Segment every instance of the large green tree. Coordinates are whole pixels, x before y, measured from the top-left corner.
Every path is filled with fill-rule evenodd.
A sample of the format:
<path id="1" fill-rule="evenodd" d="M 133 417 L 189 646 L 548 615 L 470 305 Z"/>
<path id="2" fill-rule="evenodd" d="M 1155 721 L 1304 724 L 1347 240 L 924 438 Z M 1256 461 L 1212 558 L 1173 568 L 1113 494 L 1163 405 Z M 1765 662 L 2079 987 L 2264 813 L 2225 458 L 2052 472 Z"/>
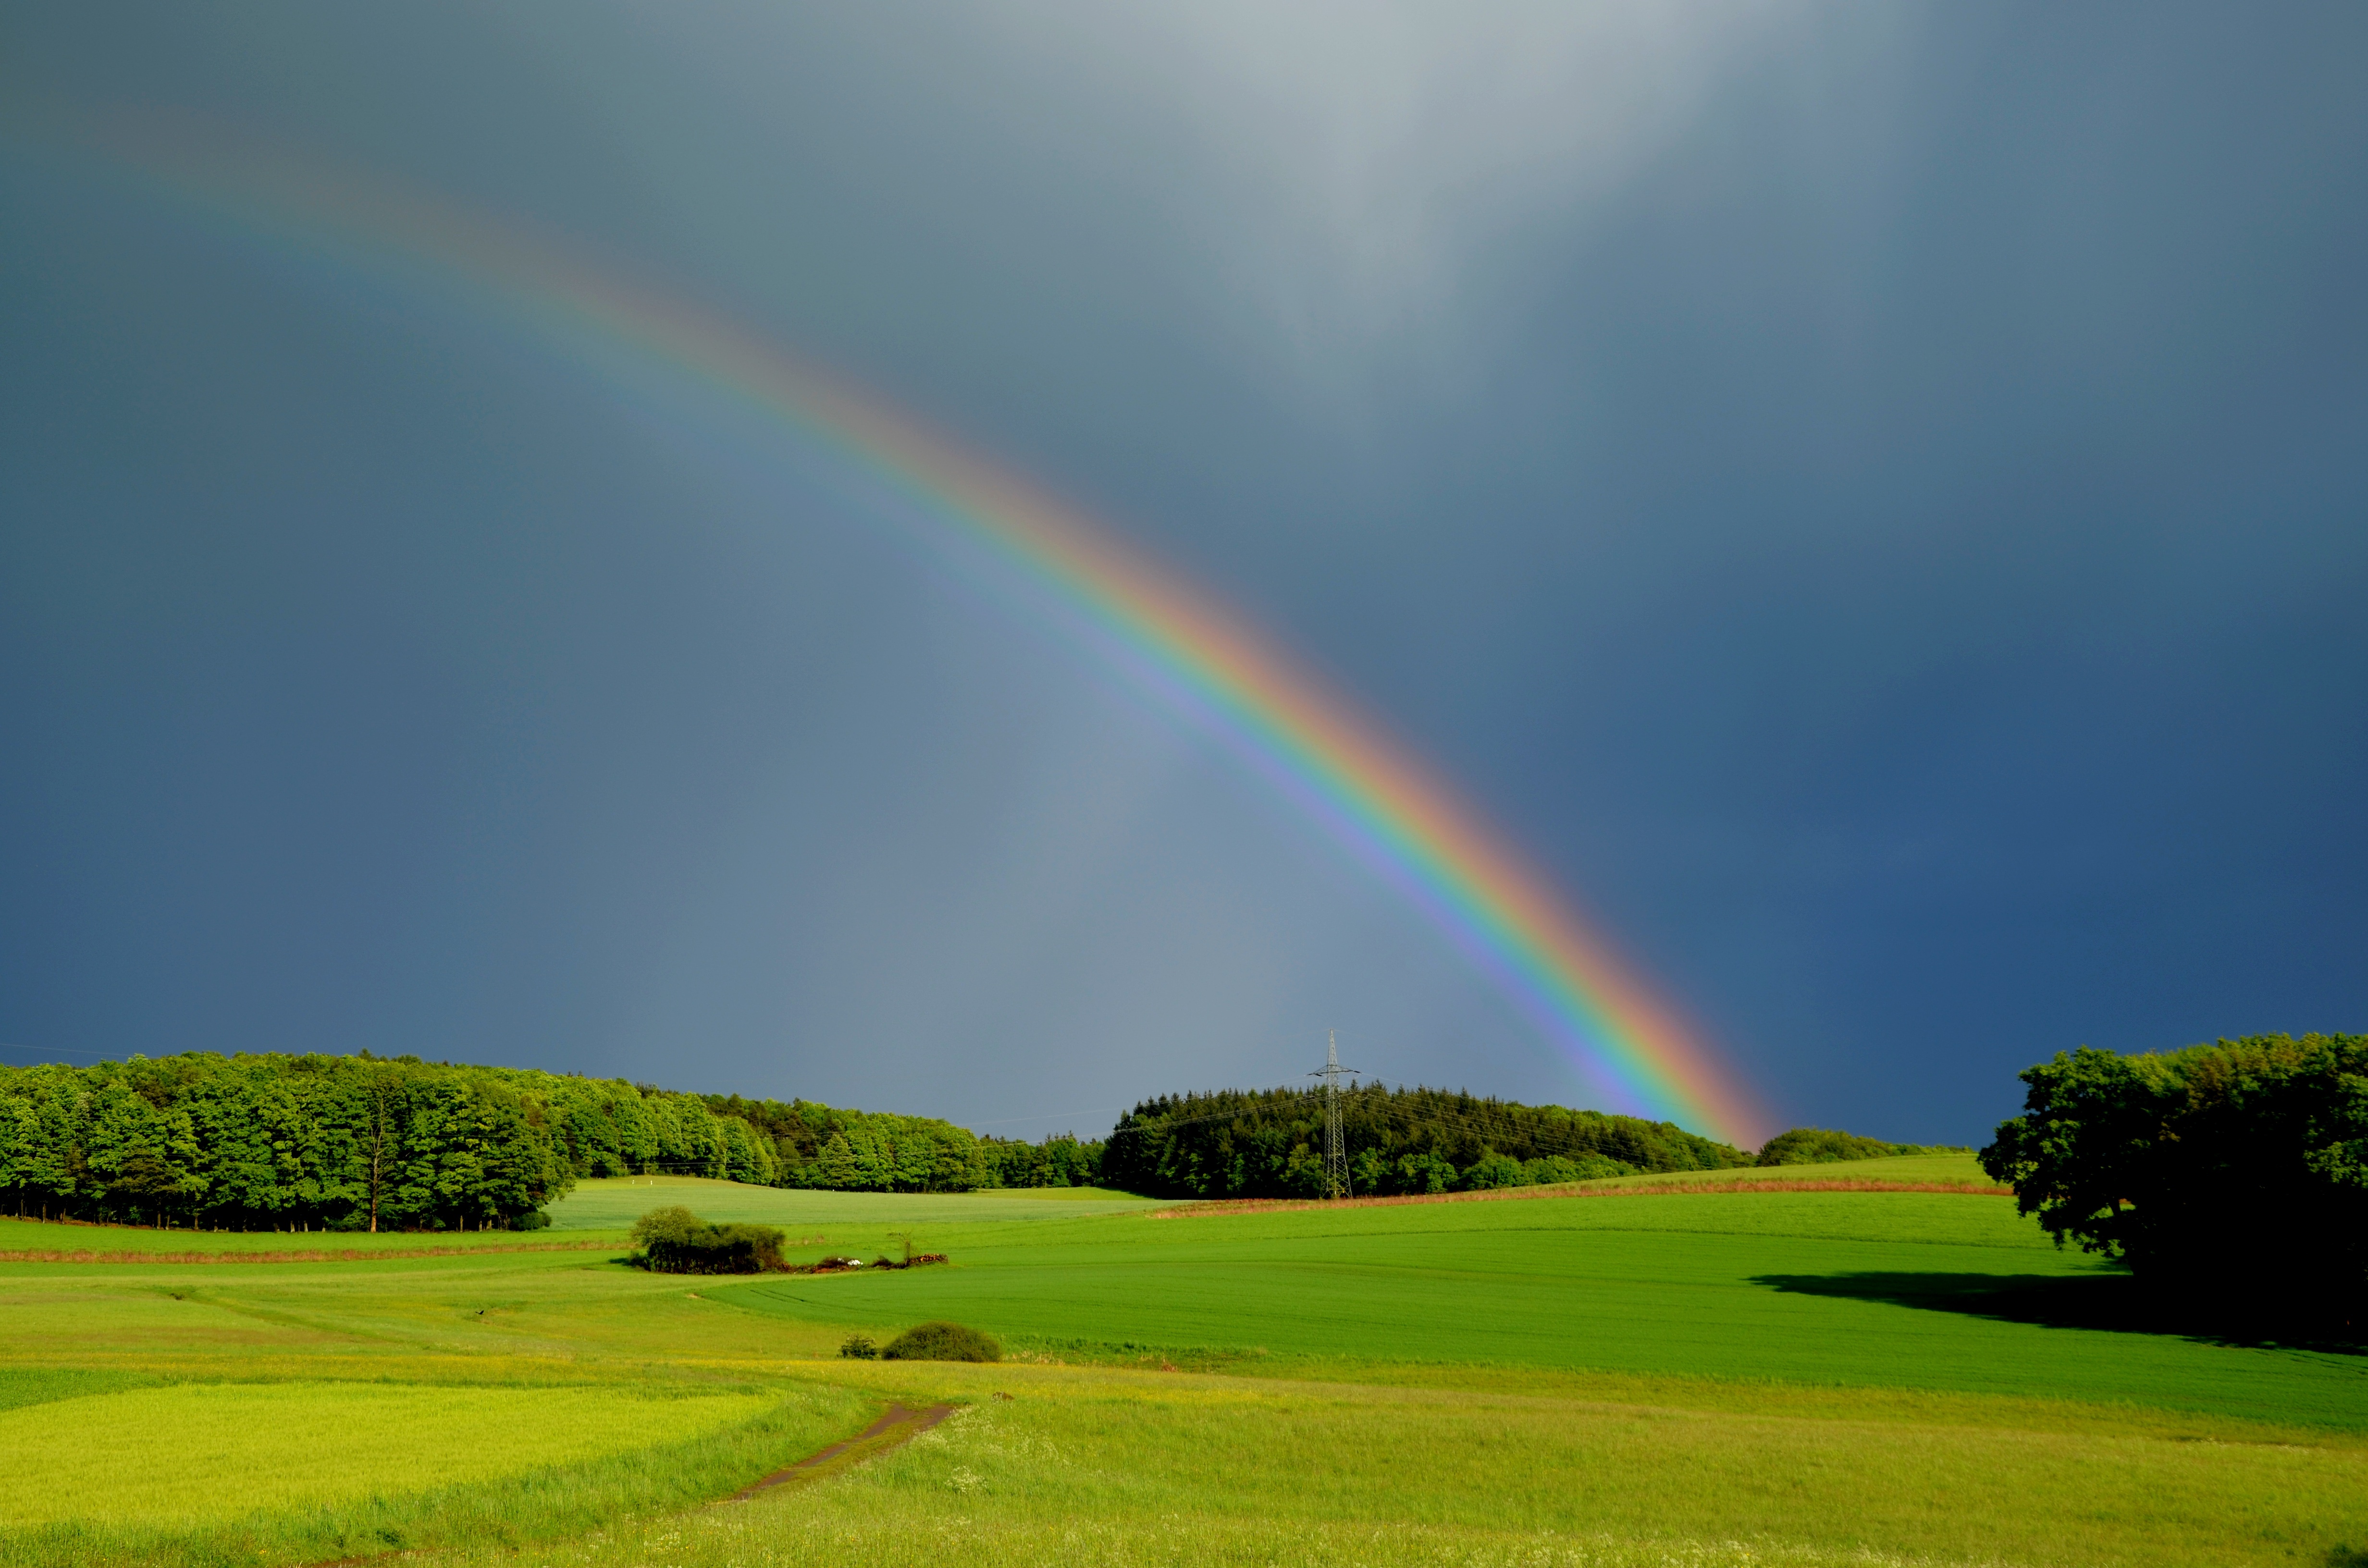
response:
<path id="1" fill-rule="evenodd" d="M 2253 1036 L 2168 1052 L 2127 1056 L 2084 1047 L 2023 1071 L 2025 1113 L 2002 1124 L 1980 1161 L 2056 1239 L 2126 1262 L 2135 1274 L 2185 1301 L 2207 1304 L 2245 1324 L 2359 1335 L 2368 1316 L 2368 1035 Z"/>

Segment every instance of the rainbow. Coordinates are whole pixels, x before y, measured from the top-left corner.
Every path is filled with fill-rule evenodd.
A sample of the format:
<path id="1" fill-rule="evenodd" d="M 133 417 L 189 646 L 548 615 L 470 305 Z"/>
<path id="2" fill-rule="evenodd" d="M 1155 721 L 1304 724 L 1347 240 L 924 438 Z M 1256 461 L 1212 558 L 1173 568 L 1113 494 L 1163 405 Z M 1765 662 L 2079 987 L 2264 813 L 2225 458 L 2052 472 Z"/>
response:
<path id="1" fill-rule="evenodd" d="M 721 315 L 589 263 L 563 244 L 406 189 L 176 126 L 166 134 L 116 126 L 76 141 L 113 172 L 238 226 L 359 267 L 421 271 L 582 356 L 692 380 L 839 454 L 1054 597 L 1108 647 L 1200 720 L 1398 889 L 1496 982 L 1522 1015 L 1620 1111 L 1672 1121 L 1736 1143 L 1750 1141 L 1765 1119 L 1742 1085 L 1525 861 L 1441 783 L 1271 643 L 1180 578 L 1025 479 Z"/>

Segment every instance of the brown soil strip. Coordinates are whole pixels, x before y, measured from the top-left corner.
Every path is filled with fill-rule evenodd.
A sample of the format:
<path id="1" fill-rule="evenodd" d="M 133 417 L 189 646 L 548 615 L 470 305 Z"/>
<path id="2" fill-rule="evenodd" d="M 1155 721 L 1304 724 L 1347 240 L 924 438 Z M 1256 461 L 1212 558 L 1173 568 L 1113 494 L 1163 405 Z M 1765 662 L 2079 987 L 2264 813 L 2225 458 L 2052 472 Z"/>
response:
<path id="1" fill-rule="evenodd" d="M 892 1403 L 882 1416 L 860 1434 L 823 1449 L 751 1484 L 726 1501 L 744 1502 L 768 1489 L 815 1472 L 850 1449 L 894 1431 L 894 1441 L 880 1445 L 873 1452 L 882 1452 L 905 1442 L 950 1416 L 957 1407 L 941 1403 L 918 1413 L 898 1403 Z"/>
<path id="2" fill-rule="evenodd" d="M 470 1256 L 506 1254 L 618 1249 L 622 1244 L 612 1238 L 609 1240 L 507 1245 L 322 1249 L 305 1250 L 227 1250 L 216 1252 L 0 1250 L 0 1263 L 157 1264 L 284 1263 L 324 1261 L 347 1262 L 424 1257 Z"/>
<path id="3" fill-rule="evenodd" d="M 1581 1188 L 1547 1187 L 1489 1189 L 1483 1191 L 1327 1199 L 1257 1199 L 1211 1200 L 1153 1210 L 1148 1218 L 1201 1217 L 1370 1207 L 1565 1198 L 1617 1198 L 1685 1194 L 1727 1194 L 1777 1192 L 1915 1192 L 1983 1196 L 2013 1196 L 2011 1187 L 1963 1184 L 1903 1182 L 1864 1179 L 1771 1179 L 1742 1181 L 1676 1181 L 1621 1187 Z"/>

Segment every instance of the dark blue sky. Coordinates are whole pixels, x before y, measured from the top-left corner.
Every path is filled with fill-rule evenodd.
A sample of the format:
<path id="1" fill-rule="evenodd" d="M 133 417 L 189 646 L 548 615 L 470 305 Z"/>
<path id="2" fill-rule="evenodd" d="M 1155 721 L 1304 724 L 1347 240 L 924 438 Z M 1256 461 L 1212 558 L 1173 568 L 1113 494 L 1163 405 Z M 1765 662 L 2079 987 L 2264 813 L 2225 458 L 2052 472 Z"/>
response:
<path id="1" fill-rule="evenodd" d="M 212 224 L 68 148 L 60 126 L 167 112 L 535 225 L 844 369 L 1069 495 L 1242 608 L 1450 777 L 1704 1025 L 1778 1119 L 1969 1142 L 2018 1104 L 2017 1067 L 2080 1042 L 2135 1051 L 2256 1030 L 2368 1029 L 2368 11 L 2329 7 L 1241 7 L 311 6 L 15 9 L 0 28 L 0 1055 L 370 1047 L 931 1113 L 1012 1132 L 1096 1129 L 1139 1094 L 1292 1077 L 1338 1026 L 1349 1059 L 1390 1078 L 1580 1102 L 1587 1088 L 1416 915 L 1190 725 L 882 528 L 877 501 L 665 387 L 625 389 L 446 299 Z"/>

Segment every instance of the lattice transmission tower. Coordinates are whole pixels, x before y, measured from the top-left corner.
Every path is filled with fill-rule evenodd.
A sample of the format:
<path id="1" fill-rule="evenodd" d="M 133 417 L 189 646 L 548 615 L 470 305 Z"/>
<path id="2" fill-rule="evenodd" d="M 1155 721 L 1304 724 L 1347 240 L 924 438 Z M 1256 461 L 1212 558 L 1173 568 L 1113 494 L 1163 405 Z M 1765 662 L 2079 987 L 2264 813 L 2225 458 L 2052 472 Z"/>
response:
<path id="1" fill-rule="evenodd" d="M 1326 1106 L 1326 1181 L 1328 1197 L 1338 1199 L 1351 1195 L 1339 1103 L 1338 1080 L 1343 1074 L 1354 1074 L 1357 1070 L 1344 1067 L 1338 1061 L 1337 1030 L 1327 1030 L 1327 1062 L 1325 1067 L 1307 1075 L 1324 1079 Z"/>

